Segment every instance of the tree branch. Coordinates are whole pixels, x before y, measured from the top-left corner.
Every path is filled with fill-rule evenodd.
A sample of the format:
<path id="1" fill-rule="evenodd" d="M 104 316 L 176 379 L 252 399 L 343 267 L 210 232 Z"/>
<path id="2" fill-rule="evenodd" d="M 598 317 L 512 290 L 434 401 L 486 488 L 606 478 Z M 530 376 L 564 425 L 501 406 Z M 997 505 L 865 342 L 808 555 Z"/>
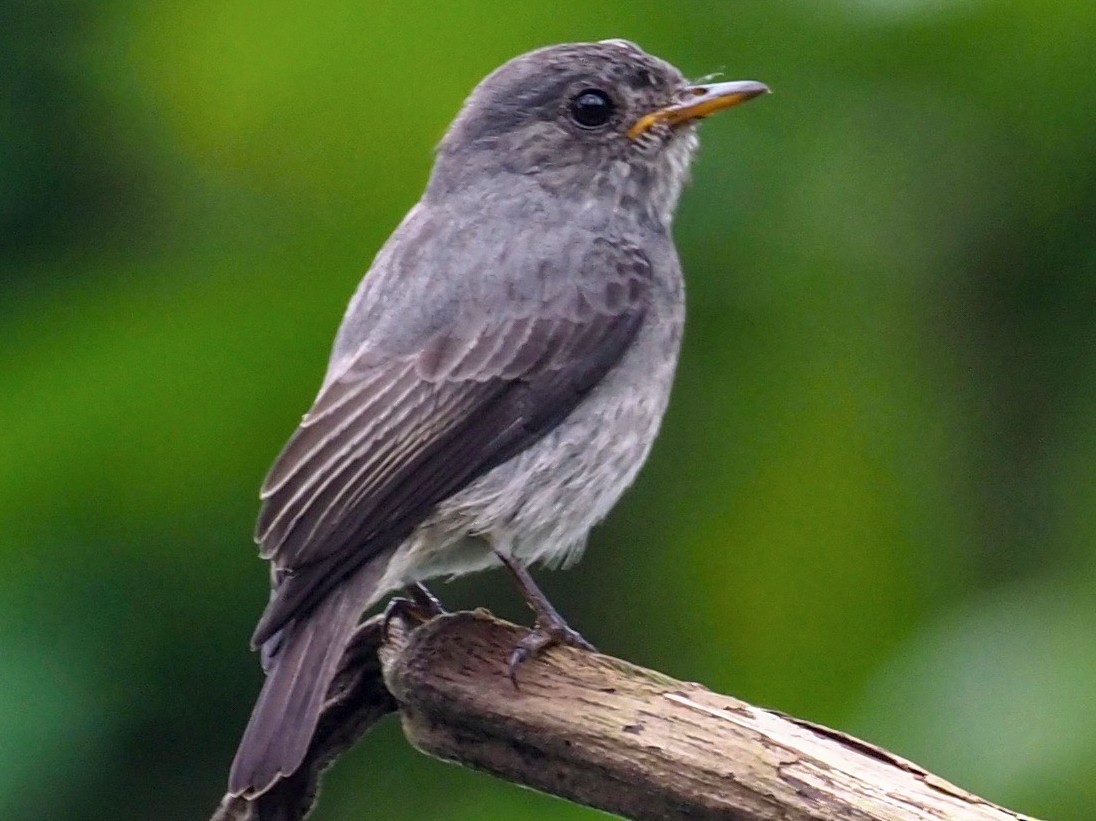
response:
<path id="1" fill-rule="evenodd" d="M 517 692 L 506 674 L 506 657 L 525 630 L 480 612 L 445 615 L 418 626 L 396 617 L 384 642 L 378 617 L 363 623 L 348 650 L 303 771 L 253 802 L 225 797 L 212 821 L 297 821 L 312 805 L 320 772 L 388 711 L 399 710 L 406 738 L 420 751 L 584 804 L 641 821 L 716 820 L 910 821 L 924 818 L 970 821 L 1015 821 L 1027 818 L 985 801 L 880 748 L 827 728 L 763 709 L 610 657 L 559 647 L 521 667 Z"/>

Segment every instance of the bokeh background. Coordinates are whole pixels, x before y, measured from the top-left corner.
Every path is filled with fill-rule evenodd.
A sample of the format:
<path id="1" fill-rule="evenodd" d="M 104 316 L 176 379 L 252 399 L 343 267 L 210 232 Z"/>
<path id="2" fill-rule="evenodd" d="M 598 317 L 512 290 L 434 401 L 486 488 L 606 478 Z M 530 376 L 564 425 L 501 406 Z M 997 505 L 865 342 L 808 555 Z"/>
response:
<path id="1" fill-rule="evenodd" d="M 1096 6 L 1089 0 L 828 0 L 817 2 L 477 2 L 43 0 L 0 4 L 0 818 L 204 819 L 213 808 L 261 677 L 246 640 L 265 599 L 266 574 L 249 539 L 261 477 L 317 388 L 338 317 L 370 257 L 422 190 L 435 144 L 471 86 L 509 56 L 549 42 L 627 36 L 695 75 L 764 79 L 777 93 L 705 124 L 704 146 L 675 228 L 689 283 L 690 323 L 673 403 L 647 470 L 602 529 L 578 569 L 540 577 L 569 620 L 602 649 L 745 698 L 860 734 L 1014 809 L 1057 819 L 1091 819 L 1096 799 Z M 418 756 L 389 720 L 331 773 L 315 819 L 582 819 L 595 813 Z M 487 605 L 512 618 L 527 618 L 505 579 L 496 572 L 438 588 L 451 607 Z"/>

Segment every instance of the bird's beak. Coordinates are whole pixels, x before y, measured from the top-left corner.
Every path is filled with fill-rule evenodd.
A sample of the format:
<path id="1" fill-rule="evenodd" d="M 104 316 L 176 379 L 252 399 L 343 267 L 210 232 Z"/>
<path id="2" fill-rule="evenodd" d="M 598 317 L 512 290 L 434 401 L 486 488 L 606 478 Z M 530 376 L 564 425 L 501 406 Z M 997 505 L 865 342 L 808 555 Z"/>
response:
<path id="1" fill-rule="evenodd" d="M 629 129 L 628 136 L 633 139 L 638 138 L 656 124 L 663 123 L 672 126 L 705 117 L 718 111 L 738 105 L 771 91 L 765 84 L 755 81 L 735 81 L 712 84 L 688 86 L 683 92 L 681 102 L 644 115 Z"/>

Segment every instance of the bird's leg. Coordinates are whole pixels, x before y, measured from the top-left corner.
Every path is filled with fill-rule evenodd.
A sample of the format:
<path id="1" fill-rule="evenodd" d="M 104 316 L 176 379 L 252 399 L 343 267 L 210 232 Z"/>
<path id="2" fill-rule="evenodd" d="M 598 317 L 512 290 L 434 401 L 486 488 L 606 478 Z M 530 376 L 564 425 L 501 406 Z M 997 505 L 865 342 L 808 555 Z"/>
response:
<path id="1" fill-rule="evenodd" d="M 427 613 L 429 618 L 442 615 L 448 612 L 437 597 L 421 582 L 416 582 L 406 588 L 406 592 L 408 596 L 422 612 Z"/>
<path id="2" fill-rule="evenodd" d="M 535 616 L 535 625 L 533 630 L 521 640 L 511 653 L 508 662 L 508 672 L 514 687 L 518 687 L 516 675 L 518 667 L 527 660 L 535 657 L 551 646 L 563 644 L 595 652 L 595 648 L 576 631 L 569 627 L 536 584 L 527 570 L 508 556 L 496 550 L 496 555 L 512 577 Z"/>
<path id="3" fill-rule="evenodd" d="M 382 634 L 387 641 L 390 622 L 396 616 L 422 623 L 447 612 L 438 599 L 421 583 L 417 582 L 407 586 L 404 590 L 405 595 L 395 597 L 389 601 L 385 609 L 382 627 Z"/>

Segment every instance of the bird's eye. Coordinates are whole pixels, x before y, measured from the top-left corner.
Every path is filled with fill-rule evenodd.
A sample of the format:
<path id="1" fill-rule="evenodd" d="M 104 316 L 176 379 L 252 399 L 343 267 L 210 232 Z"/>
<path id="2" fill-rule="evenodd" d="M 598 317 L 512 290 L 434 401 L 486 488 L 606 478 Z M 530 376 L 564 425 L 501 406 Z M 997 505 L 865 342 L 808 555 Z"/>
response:
<path id="1" fill-rule="evenodd" d="M 569 108 L 570 117 L 576 124 L 584 128 L 593 129 L 601 127 L 608 123 L 612 116 L 615 107 L 613 102 L 607 94 L 597 89 L 588 89 L 580 92 L 572 98 Z"/>

